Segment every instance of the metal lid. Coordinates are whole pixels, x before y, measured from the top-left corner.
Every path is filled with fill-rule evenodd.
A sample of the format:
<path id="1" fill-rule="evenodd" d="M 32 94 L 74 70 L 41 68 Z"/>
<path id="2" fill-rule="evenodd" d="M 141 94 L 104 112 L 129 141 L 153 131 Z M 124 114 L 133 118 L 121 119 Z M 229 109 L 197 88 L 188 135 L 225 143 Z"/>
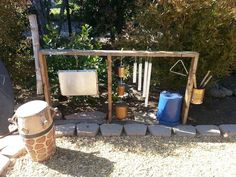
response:
<path id="1" fill-rule="evenodd" d="M 45 109 L 48 105 L 47 102 L 40 100 L 33 100 L 35 101 L 31 101 L 24 104 L 19 107 L 16 111 L 16 117 L 24 118 L 35 115 L 36 114 L 40 112 Z"/>

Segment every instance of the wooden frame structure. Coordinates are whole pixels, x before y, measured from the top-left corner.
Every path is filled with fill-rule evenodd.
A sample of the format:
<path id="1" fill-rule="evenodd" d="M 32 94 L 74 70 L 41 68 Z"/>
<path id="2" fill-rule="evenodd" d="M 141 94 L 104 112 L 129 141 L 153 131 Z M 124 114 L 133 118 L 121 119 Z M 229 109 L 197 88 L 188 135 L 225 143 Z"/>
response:
<path id="1" fill-rule="evenodd" d="M 186 125 L 189 110 L 192 93 L 193 86 L 198 63 L 199 53 L 195 52 L 188 52 L 182 51 L 184 52 L 156 51 L 132 51 L 128 50 L 124 51 L 116 50 L 68 50 L 48 49 L 43 49 L 39 51 L 39 61 L 41 70 L 41 74 L 43 81 L 44 97 L 48 104 L 51 105 L 50 86 L 49 84 L 48 73 L 46 58 L 47 55 L 60 55 L 83 56 L 106 56 L 108 64 L 107 68 L 108 78 L 108 122 L 111 122 L 112 118 L 112 56 L 127 57 L 154 57 L 158 58 L 163 57 L 174 57 L 187 58 L 191 58 L 191 65 L 189 71 L 188 77 L 185 94 L 183 101 L 182 116 L 182 123 Z"/>

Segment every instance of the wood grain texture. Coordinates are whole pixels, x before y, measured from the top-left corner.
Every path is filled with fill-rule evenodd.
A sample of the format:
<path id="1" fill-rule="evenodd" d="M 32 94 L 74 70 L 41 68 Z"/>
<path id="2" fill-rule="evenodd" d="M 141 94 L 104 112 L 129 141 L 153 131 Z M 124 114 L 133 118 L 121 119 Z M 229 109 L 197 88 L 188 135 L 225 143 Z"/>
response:
<path id="1" fill-rule="evenodd" d="M 199 55 L 197 55 L 193 58 L 192 59 L 191 64 L 189 72 L 187 84 L 186 88 L 185 95 L 183 102 L 182 115 L 182 123 L 185 124 L 187 123 L 188 116 L 190 104 L 194 82 L 194 78 L 196 73 L 198 63 Z"/>
<path id="2" fill-rule="evenodd" d="M 197 52 L 183 51 L 179 52 L 173 51 L 141 51 L 123 50 L 124 51 L 118 50 L 78 50 L 66 49 L 62 50 L 56 49 L 43 49 L 39 51 L 45 55 L 67 55 L 94 56 L 109 56 L 107 55 L 116 56 L 127 56 L 146 57 L 184 57 L 190 58 L 194 57 L 199 54 Z"/>
<path id="3" fill-rule="evenodd" d="M 108 71 L 107 75 L 108 73 L 108 122 L 110 123 L 112 120 L 112 57 L 113 56 L 109 55 L 107 57 L 108 66 L 107 67 Z"/>

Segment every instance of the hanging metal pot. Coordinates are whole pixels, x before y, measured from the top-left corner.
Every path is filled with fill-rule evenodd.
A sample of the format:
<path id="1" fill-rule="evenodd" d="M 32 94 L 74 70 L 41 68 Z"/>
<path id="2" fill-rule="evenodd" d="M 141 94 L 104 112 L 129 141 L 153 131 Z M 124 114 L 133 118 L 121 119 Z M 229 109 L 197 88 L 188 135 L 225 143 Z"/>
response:
<path id="1" fill-rule="evenodd" d="M 125 70 L 124 66 L 120 66 L 118 69 L 118 75 L 120 78 L 124 78 L 125 76 Z"/>
<path id="2" fill-rule="evenodd" d="M 125 85 L 123 84 L 119 84 L 117 88 L 118 96 L 124 96 L 125 92 Z"/>
<path id="3" fill-rule="evenodd" d="M 125 119 L 127 116 L 128 111 L 128 107 L 126 103 L 124 102 L 120 102 L 116 104 L 116 118 L 120 120 Z"/>

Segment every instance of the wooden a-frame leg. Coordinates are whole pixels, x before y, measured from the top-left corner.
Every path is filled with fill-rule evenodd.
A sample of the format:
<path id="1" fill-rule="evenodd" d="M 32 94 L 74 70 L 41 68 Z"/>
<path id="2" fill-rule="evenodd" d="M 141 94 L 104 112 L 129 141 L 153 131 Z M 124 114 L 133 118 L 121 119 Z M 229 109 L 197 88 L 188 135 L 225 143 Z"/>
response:
<path id="1" fill-rule="evenodd" d="M 182 123 L 185 124 L 187 123 L 188 115 L 189 111 L 190 103 L 191 100 L 193 87 L 194 79 L 196 73 L 198 61 L 199 55 L 197 55 L 193 58 L 192 59 L 191 64 L 189 72 L 187 84 L 186 88 L 185 95 L 183 102 L 182 117 Z"/>
<path id="2" fill-rule="evenodd" d="M 112 120 L 112 56 L 110 55 L 107 56 L 108 66 L 107 65 L 108 69 L 108 122 L 110 123 Z"/>
<path id="3" fill-rule="evenodd" d="M 44 55 L 40 53 L 39 56 L 39 60 L 41 71 L 41 75 L 43 82 L 43 87 L 45 100 L 50 106 L 51 104 L 50 88 L 49 82 L 48 75 L 48 73 L 46 59 L 45 55 Z"/>

